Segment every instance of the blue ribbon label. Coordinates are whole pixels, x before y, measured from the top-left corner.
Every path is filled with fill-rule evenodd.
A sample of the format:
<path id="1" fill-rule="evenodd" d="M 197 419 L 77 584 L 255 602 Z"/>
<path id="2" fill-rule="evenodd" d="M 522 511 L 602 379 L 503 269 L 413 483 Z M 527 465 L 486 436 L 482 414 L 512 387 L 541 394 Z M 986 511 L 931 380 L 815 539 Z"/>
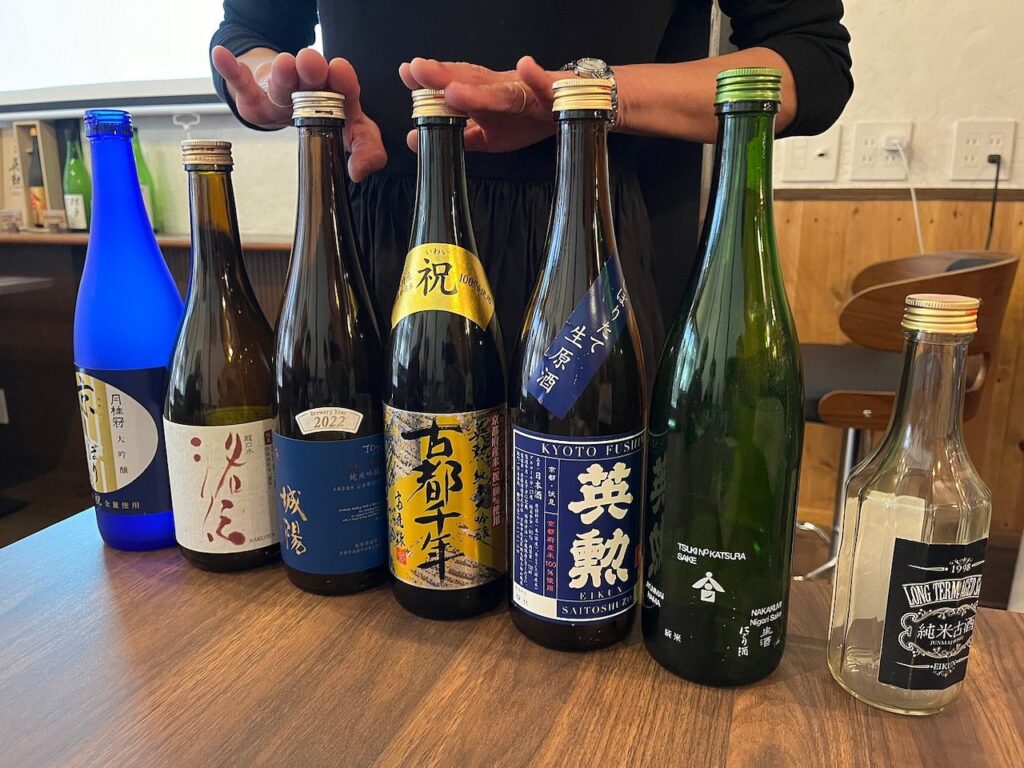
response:
<path id="1" fill-rule="evenodd" d="M 607 358 L 626 325 L 628 297 L 617 257 L 613 256 L 605 265 L 601 272 L 547 348 L 541 361 L 531 373 L 527 391 L 550 412 L 562 420 Z"/>
<path id="2" fill-rule="evenodd" d="M 303 572 L 326 575 L 353 573 L 383 565 L 386 557 L 386 524 L 383 461 L 383 438 L 381 434 L 348 440 L 314 441 L 287 438 L 275 432 L 273 436 L 278 514 L 280 519 L 282 559 L 289 566 Z"/>
<path id="3" fill-rule="evenodd" d="M 638 580 L 640 503 L 642 491 L 643 433 L 605 437 L 556 437 L 513 427 L 512 567 L 514 604 L 540 619 L 553 622 L 580 623 L 606 620 L 630 610 L 635 604 Z"/>

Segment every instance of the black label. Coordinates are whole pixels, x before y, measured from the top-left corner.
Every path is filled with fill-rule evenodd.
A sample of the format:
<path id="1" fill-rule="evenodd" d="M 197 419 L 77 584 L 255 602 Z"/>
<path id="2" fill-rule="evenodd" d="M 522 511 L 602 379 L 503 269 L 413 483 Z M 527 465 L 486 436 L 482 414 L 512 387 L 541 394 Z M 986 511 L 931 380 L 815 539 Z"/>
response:
<path id="1" fill-rule="evenodd" d="M 909 690 L 936 690 L 948 688 L 964 679 L 976 617 L 987 538 L 964 544 L 933 544 L 897 538 L 895 542 L 883 633 L 878 681 Z"/>

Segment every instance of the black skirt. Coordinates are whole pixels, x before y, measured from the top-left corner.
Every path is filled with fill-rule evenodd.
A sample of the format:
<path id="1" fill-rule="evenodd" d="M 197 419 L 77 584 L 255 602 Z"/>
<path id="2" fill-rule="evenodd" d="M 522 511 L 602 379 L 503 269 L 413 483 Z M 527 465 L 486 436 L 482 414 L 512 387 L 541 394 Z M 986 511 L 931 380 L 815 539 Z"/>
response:
<path id="1" fill-rule="evenodd" d="M 479 252 L 495 297 L 497 313 L 509 360 L 521 333 L 525 311 L 544 262 L 544 248 L 554 189 L 553 183 L 474 178 L 468 180 L 469 205 Z M 408 248 L 415 195 L 414 175 L 377 173 L 364 182 L 350 186 L 354 223 L 363 251 L 363 270 L 374 292 L 388 331 L 390 314 Z M 612 208 L 618 248 L 627 288 L 636 316 L 646 369 L 647 387 L 651 386 L 664 338 L 664 327 L 655 287 L 653 249 L 647 211 L 637 177 L 629 173 L 611 174 Z"/>

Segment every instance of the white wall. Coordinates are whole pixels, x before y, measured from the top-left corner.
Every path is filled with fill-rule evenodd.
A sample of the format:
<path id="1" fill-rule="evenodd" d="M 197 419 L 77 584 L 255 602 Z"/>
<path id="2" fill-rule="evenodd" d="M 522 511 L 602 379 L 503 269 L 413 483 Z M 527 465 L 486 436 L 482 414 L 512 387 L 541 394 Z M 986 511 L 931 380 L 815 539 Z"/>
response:
<path id="1" fill-rule="evenodd" d="M 963 119 L 1012 119 L 1018 121 L 1014 157 L 1009 179 L 1002 186 L 1024 188 L 1024 44 L 1024 1 L 1014 0 L 845 0 L 846 24 L 851 33 L 855 92 L 841 119 L 842 134 L 838 173 L 835 183 L 787 184 L 782 180 L 782 161 L 776 173 L 776 186 L 853 187 L 905 186 L 905 182 L 849 181 L 855 122 L 912 121 L 911 182 L 920 187 L 989 187 L 991 182 L 954 182 L 949 179 L 955 121 Z"/>

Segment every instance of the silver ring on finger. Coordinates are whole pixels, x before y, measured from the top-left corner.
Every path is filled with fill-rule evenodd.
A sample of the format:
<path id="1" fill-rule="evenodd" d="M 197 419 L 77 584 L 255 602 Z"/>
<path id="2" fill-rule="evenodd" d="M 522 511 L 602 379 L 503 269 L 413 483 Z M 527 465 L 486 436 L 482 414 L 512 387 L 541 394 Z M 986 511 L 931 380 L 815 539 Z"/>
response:
<path id="1" fill-rule="evenodd" d="M 528 95 L 525 87 L 521 81 L 515 81 L 515 85 L 519 88 L 522 94 L 522 102 L 518 110 L 511 114 L 516 117 L 525 111 L 528 101 Z"/>

